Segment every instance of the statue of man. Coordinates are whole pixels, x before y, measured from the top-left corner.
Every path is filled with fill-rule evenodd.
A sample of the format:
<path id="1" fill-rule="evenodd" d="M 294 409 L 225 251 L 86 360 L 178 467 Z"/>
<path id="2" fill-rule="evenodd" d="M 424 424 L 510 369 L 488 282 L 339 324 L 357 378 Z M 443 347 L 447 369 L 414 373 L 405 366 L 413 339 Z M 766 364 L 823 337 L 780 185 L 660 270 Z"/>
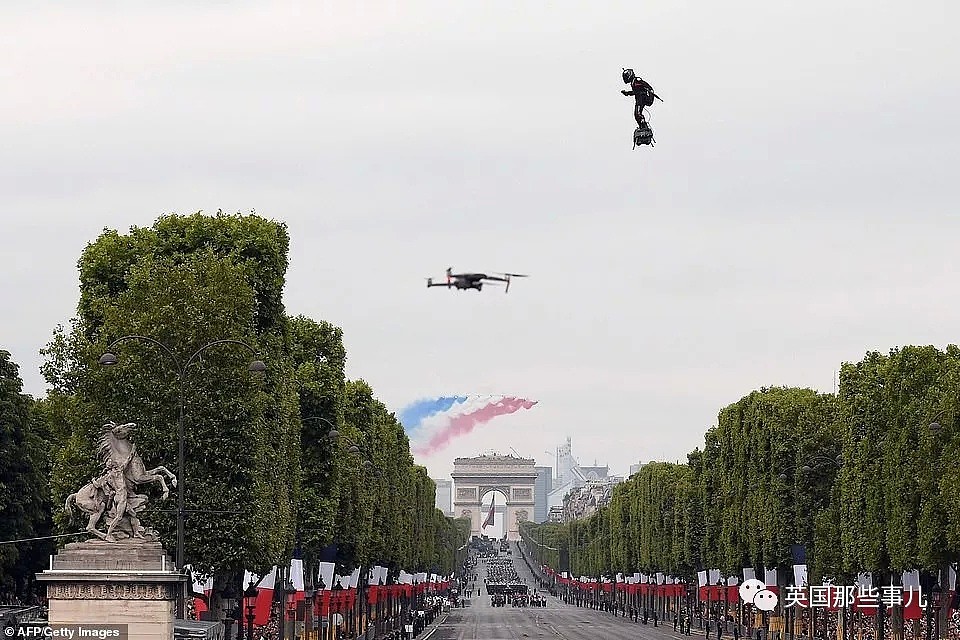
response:
<path id="1" fill-rule="evenodd" d="M 127 537 L 156 539 L 156 532 L 142 527 L 137 514 L 143 511 L 148 500 L 147 495 L 137 493 L 138 484 L 158 483 L 163 491 L 161 500 L 167 498 L 169 491 L 165 478 L 176 488 L 176 477 L 162 465 L 152 469 L 146 469 L 137 451 L 136 445 L 129 440 L 128 435 L 137 426 L 132 423 L 118 425 L 111 421 L 103 426 L 98 452 L 103 462 L 103 473 L 76 492 L 68 496 L 63 509 L 73 518 L 73 508 L 77 508 L 90 516 L 86 529 L 107 542 L 116 542 L 115 531 L 121 539 Z M 96 525 L 105 513 L 109 522 L 107 530 L 104 534 L 96 529 Z"/>

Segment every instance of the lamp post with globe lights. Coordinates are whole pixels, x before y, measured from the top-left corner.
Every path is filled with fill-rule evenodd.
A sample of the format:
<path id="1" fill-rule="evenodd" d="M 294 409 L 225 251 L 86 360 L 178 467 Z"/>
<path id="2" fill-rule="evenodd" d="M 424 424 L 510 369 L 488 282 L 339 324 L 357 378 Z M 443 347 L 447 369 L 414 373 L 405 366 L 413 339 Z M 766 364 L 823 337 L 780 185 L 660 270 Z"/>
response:
<path id="1" fill-rule="evenodd" d="M 116 346 L 127 341 L 137 341 L 149 343 L 161 349 L 174 365 L 178 376 L 178 420 L 177 527 L 176 564 L 178 571 L 183 571 L 185 563 L 184 552 L 185 448 L 185 433 L 184 429 L 186 376 L 190 367 L 202 353 L 213 347 L 223 345 L 241 346 L 256 358 L 248 364 L 248 372 L 262 374 L 267 370 L 265 363 L 259 359 L 256 350 L 245 342 L 235 339 L 223 339 L 212 341 L 200 347 L 182 362 L 170 347 L 151 337 L 140 335 L 125 335 L 113 341 L 99 358 L 98 363 L 104 367 L 111 367 L 119 364 L 119 358 L 113 352 Z M 177 617 L 183 619 L 185 615 L 185 593 L 181 588 L 177 604 Z"/>

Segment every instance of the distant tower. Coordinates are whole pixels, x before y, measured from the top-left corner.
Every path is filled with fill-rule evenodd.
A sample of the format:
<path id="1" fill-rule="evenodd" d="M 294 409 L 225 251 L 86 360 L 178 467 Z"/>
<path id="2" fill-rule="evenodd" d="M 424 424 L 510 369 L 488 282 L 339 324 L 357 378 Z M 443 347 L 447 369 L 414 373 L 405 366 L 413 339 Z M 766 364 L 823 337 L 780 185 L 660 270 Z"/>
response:
<path id="1" fill-rule="evenodd" d="M 565 443 L 558 450 L 557 471 L 558 485 L 563 485 L 573 480 L 573 469 L 576 464 L 572 455 L 572 449 L 571 438 L 567 437 Z"/>

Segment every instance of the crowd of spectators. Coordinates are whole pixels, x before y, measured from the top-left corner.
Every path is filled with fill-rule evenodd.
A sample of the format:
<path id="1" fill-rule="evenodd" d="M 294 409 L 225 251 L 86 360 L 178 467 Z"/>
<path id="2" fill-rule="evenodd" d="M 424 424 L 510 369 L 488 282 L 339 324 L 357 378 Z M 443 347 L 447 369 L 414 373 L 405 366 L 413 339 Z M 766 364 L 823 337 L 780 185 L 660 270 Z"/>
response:
<path id="1" fill-rule="evenodd" d="M 13 607 L 21 607 L 40 606 L 45 608 L 47 605 L 47 598 L 35 592 L 31 592 L 20 597 L 10 590 L 0 590 L 0 606 Z"/>

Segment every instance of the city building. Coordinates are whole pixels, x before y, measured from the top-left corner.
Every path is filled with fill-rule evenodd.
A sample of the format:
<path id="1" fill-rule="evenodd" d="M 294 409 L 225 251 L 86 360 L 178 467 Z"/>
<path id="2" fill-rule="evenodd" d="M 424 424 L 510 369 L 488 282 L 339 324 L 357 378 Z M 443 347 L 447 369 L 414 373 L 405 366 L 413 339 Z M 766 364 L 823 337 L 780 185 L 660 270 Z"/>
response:
<path id="1" fill-rule="evenodd" d="M 436 486 L 436 507 L 442 511 L 447 516 L 453 516 L 453 484 L 451 480 L 441 479 L 433 479 Z"/>
<path id="2" fill-rule="evenodd" d="M 547 521 L 549 508 L 549 495 L 552 489 L 552 475 L 553 471 L 552 467 L 545 467 L 535 467 L 537 474 L 535 485 L 534 496 L 535 505 L 533 522 L 540 523 Z"/>
<path id="3" fill-rule="evenodd" d="M 629 471 L 629 476 L 633 476 L 648 463 L 638 463 L 630 466 Z"/>
<path id="4" fill-rule="evenodd" d="M 555 507 L 562 508 L 564 504 L 564 499 L 572 490 L 582 487 L 588 482 L 607 481 L 609 477 L 609 468 L 605 466 L 581 466 L 572 453 L 572 447 L 571 438 L 568 437 L 563 445 L 556 449 L 556 475 L 553 480 L 547 503 L 548 509 Z"/>
<path id="5" fill-rule="evenodd" d="M 564 497 L 562 509 L 562 522 L 568 522 L 590 517 L 599 509 L 605 506 L 609 503 L 615 486 L 623 481 L 623 477 L 607 477 L 603 479 L 588 480 L 581 486 L 574 488 Z"/>

